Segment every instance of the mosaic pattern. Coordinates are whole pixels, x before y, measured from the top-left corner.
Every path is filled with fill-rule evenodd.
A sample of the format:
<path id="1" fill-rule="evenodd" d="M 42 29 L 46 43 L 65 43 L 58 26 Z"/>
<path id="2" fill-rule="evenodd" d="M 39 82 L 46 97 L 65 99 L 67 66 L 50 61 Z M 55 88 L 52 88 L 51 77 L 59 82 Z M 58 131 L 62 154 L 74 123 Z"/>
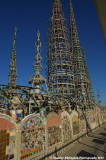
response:
<path id="1" fill-rule="evenodd" d="M 91 124 L 91 115 L 89 111 L 88 113 L 86 113 L 87 122 L 90 128 Z"/>
<path id="2" fill-rule="evenodd" d="M 73 135 L 75 135 L 79 133 L 79 122 L 77 121 L 78 122 L 73 122 Z"/>
<path id="3" fill-rule="evenodd" d="M 90 115 L 90 129 L 94 129 L 95 123 L 94 125 L 95 121 L 95 117 L 92 112 Z"/>
<path id="4" fill-rule="evenodd" d="M 21 144 L 21 160 L 34 154 L 40 150 L 44 149 L 45 135 L 45 129 L 43 125 L 41 120 L 40 119 L 36 117 L 33 117 L 29 119 L 23 124 L 22 129 Z"/>
<path id="5" fill-rule="evenodd" d="M 83 135 L 86 131 L 86 123 L 85 119 L 81 119 L 83 120 L 80 120 L 80 131 Z"/>
<path id="6" fill-rule="evenodd" d="M 45 108 L 42 108 L 40 112 L 42 112 L 40 114 L 42 119 L 43 119 L 44 122 L 47 121 L 47 117 L 46 110 Z"/>
<path id="7" fill-rule="evenodd" d="M 104 120 L 102 118 L 103 114 L 100 110 L 98 113 L 99 122 L 100 126 L 103 122 L 102 120 Z"/>
<path id="8" fill-rule="evenodd" d="M 97 111 L 95 113 L 95 126 L 98 126 L 99 122 L 99 119 Z"/>
<path id="9" fill-rule="evenodd" d="M 11 117 L 17 122 L 21 121 L 22 119 L 22 110 L 11 110 L 10 113 Z"/>
<path id="10" fill-rule="evenodd" d="M 102 118 L 101 113 L 99 113 L 99 117 L 100 125 L 102 122 Z"/>
<path id="11" fill-rule="evenodd" d="M 52 117 L 57 117 L 59 120 L 59 116 L 54 112 L 53 112 L 49 113 L 49 115 L 47 116 L 47 120 L 48 119 Z"/>
<path id="12" fill-rule="evenodd" d="M 103 115 L 103 111 L 101 114 L 101 119 L 103 124 L 103 117 L 104 119 Z"/>
<path id="13" fill-rule="evenodd" d="M 63 132 L 63 141 L 65 141 L 71 138 L 71 128 L 70 121 L 67 115 L 66 115 L 62 118 Z"/>
<path id="14" fill-rule="evenodd" d="M 10 129 L 12 130 L 6 130 L 0 131 L 0 160 L 6 160 L 11 159 L 12 160 L 14 158 L 15 148 L 15 133 L 14 129 Z"/>
<path id="15" fill-rule="evenodd" d="M 51 146 L 61 141 L 62 137 L 61 136 L 61 128 L 58 127 L 60 126 L 55 126 L 51 127 L 48 127 L 48 146 Z"/>
<path id="16" fill-rule="evenodd" d="M 92 123 L 95 123 L 96 121 L 96 113 L 93 112 L 92 115 Z"/>

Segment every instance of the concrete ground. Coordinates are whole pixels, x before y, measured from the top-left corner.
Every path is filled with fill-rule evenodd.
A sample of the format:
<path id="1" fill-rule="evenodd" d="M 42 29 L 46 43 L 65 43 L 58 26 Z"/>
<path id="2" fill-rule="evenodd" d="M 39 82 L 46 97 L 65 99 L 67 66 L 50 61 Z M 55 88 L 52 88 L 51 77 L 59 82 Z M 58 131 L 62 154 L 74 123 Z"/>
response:
<path id="1" fill-rule="evenodd" d="M 65 151 L 65 152 L 60 155 L 61 154 L 57 155 L 60 157 L 56 157 L 57 160 L 57 158 L 65 160 L 68 159 L 75 159 L 73 160 L 81 159 L 85 160 L 90 159 L 102 159 L 106 160 L 106 123 L 102 125 L 98 128 L 93 131 L 87 136 L 83 138 L 78 140 L 75 144 L 71 145 L 71 147 Z"/>

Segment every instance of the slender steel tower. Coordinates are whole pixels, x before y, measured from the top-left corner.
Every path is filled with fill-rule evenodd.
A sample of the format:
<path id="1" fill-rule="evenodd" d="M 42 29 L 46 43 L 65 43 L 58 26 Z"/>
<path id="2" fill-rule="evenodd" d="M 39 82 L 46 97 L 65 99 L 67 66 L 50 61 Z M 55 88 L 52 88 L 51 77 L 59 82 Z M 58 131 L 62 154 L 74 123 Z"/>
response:
<path id="1" fill-rule="evenodd" d="M 9 88 L 10 86 L 15 87 L 16 85 L 17 76 L 16 65 L 16 48 L 15 50 L 16 42 L 16 37 L 17 29 L 15 26 L 15 29 L 13 39 L 13 47 L 11 57 L 9 69 L 8 79 L 9 77 L 8 82 Z"/>
<path id="2" fill-rule="evenodd" d="M 83 54 L 83 60 L 84 64 L 85 76 L 85 83 L 86 97 L 87 105 L 90 106 L 94 104 L 95 103 L 95 99 L 93 89 L 91 82 L 91 81 L 88 69 L 85 55 L 85 51 L 84 48 L 82 52 Z"/>
<path id="3" fill-rule="evenodd" d="M 36 49 L 35 54 L 36 52 L 36 55 L 34 59 L 34 63 L 33 66 L 34 70 L 34 74 L 30 77 L 29 82 L 30 87 L 31 87 L 30 91 L 30 95 L 31 95 L 29 98 L 29 113 L 31 113 L 35 111 L 37 108 L 37 111 L 39 107 L 38 106 L 38 105 L 41 106 L 40 101 L 40 100 L 42 101 L 44 100 L 45 92 L 46 88 L 47 90 L 47 84 L 46 79 L 42 76 L 40 72 L 41 72 L 42 67 L 41 62 L 42 58 L 40 54 L 41 52 L 41 47 L 40 34 L 38 30 L 37 37 L 37 41 L 35 43 Z"/>
<path id="4" fill-rule="evenodd" d="M 40 73 L 42 68 L 41 63 L 42 57 L 40 55 L 41 51 L 41 47 L 40 34 L 38 30 L 37 37 L 37 42 L 35 43 L 36 49 L 36 55 L 34 59 L 34 63 L 33 66 L 34 70 L 34 74 L 30 77 L 29 82 L 29 83 L 31 87 L 35 87 L 34 93 L 40 93 L 42 88 L 43 90 L 44 88 L 44 86 L 45 84 L 47 89 L 46 79 L 42 76 L 41 75 Z"/>
<path id="5" fill-rule="evenodd" d="M 69 35 L 68 37 L 67 23 L 64 17 L 64 15 L 62 9 L 62 5 L 60 1 L 61 0 L 54 0 L 53 3 L 52 8 L 51 15 L 48 22 L 48 41 L 46 51 L 47 55 L 46 58 L 46 62 L 47 66 L 46 71 L 48 82 L 49 91 L 52 93 L 54 93 L 56 95 L 63 95 L 61 96 L 68 95 L 72 95 L 75 86 L 74 85 L 74 77 L 73 70 L 72 59 L 70 51 L 70 45 L 68 41 Z"/>
<path id="6" fill-rule="evenodd" d="M 78 34 L 76 25 L 73 11 L 72 4 L 71 0 L 69 0 L 70 8 L 70 35 L 71 49 L 73 62 L 74 70 L 75 87 L 77 97 L 76 95 L 76 102 L 79 104 L 84 103 L 82 104 L 86 104 L 86 98 L 85 83 L 84 84 L 85 78 L 84 64 L 83 62 L 82 53 L 80 44 Z"/>
<path id="7" fill-rule="evenodd" d="M 98 98 L 98 104 L 97 102 L 98 106 L 101 106 L 101 102 L 99 90 L 98 88 L 98 96 L 97 94 Z"/>
<path id="8" fill-rule="evenodd" d="M 78 104 L 83 104 L 87 106 L 90 106 L 94 104 L 95 102 L 94 94 L 91 82 L 90 77 L 88 70 L 85 56 L 85 53 L 84 48 L 82 52 L 79 39 L 76 25 L 73 11 L 72 4 L 71 0 L 69 0 L 70 8 L 70 36 L 71 48 L 74 70 L 75 87 L 77 97 L 76 98 L 76 102 L 78 102 Z"/>

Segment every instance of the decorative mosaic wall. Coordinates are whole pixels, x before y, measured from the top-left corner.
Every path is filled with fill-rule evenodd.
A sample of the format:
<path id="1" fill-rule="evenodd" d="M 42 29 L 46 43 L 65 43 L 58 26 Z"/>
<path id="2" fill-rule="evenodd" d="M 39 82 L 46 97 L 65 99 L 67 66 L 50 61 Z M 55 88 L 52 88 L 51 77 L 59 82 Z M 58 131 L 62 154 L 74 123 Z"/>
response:
<path id="1" fill-rule="evenodd" d="M 0 160 L 5 160 L 12 159 L 10 160 L 14 159 L 15 147 L 15 130 L 13 129 L 9 130 L 6 130 L 0 131 Z"/>
<path id="2" fill-rule="evenodd" d="M 87 131 L 96 127 L 96 125 L 98 126 L 100 120 L 100 124 L 102 124 L 104 120 L 102 118 L 106 116 L 106 112 L 105 114 L 104 111 L 98 110 L 100 111 L 94 111 L 90 110 L 92 111 L 85 111 L 84 114 L 85 114 L 81 119 L 81 114 L 80 117 L 80 121 L 79 121 L 77 113 L 75 114 L 73 111 L 72 116 L 70 115 L 68 116 L 68 112 L 65 113 L 65 112 L 60 115 L 55 114 L 57 113 L 52 113 L 48 115 L 47 120 L 47 124 L 45 123 L 47 126 L 47 134 L 48 146 L 46 149 L 45 135 L 45 128 L 46 128 L 43 124 L 44 118 L 44 114 L 45 113 L 41 112 L 41 117 L 43 121 L 38 117 L 34 114 L 30 116 L 32 118 L 29 118 L 26 122 L 24 118 L 24 121 L 23 126 L 20 122 L 16 125 L 12 118 L 8 116 L 0 114 L 1 118 L 0 119 L 0 160 L 7 160 L 12 159 L 10 160 L 15 160 L 19 157 L 16 156 L 19 155 L 20 159 L 21 160 L 26 158 L 27 156 L 27 159 L 31 159 L 31 156 L 42 150 L 47 149 L 47 148 L 51 146 L 55 147 L 59 142 L 61 143 L 63 137 L 63 142 L 70 139 L 71 137 L 71 124 L 72 124 L 73 135 L 86 132 L 86 125 L 87 127 Z M 20 150 L 19 151 L 17 146 L 17 149 L 15 145 L 16 139 L 17 141 L 16 136 L 15 127 L 18 128 L 22 127 L 21 128 L 21 141 L 19 141 L 20 146 Z M 84 120 L 84 116 L 86 118 L 87 122 Z M 19 153 L 19 152 L 21 153 L 21 158 Z M 70 125 L 70 120 L 71 118 L 71 123 Z M 63 134 L 62 131 L 62 127 L 63 129 Z M 20 138 L 20 134 L 19 137 L 17 138 Z M 69 116 L 70 116 L 70 118 L 69 120 Z M 62 121 L 61 119 L 62 116 Z"/>
<path id="3" fill-rule="evenodd" d="M 91 116 L 89 111 L 88 113 L 86 113 L 87 124 L 88 124 L 90 128 L 91 126 Z"/>
<path id="4" fill-rule="evenodd" d="M 99 119 L 97 111 L 96 110 L 94 114 L 95 118 L 95 124 L 96 126 L 94 127 L 97 127 L 99 123 Z"/>
<path id="5" fill-rule="evenodd" d="M 22 127 L 21 144 L 21 160 L 34 154 L 44 149 L 45 135 L 45 129 L 43 125 L 41 120 L 37 117 L 33 117 L 31 118 L 30 118 L 24 123 Z"/>
<path id="6" fill-rule="evenodd" d="M 41 114 L 40 114 L 42 119 L 44 122 L 47 121 L 46 109 L 44 108 L 41 109 Z"/>
<path id="7" fill-rule="evenodd" d="M 95 125 L 95 115 L 96 117 L 95 113 L 92 112 L 94 111 L 90 112 L 90 120 L 89 125 L 90 123 L 89 127 L 90 125 L 90 129 L 94 129 Z"/>
<path id="8" fill-rule="evenodd" d="M 102 123 L 102 121 L 101 112 L 99 112 L 99 121 L 101 125 Z"/>
<path id="9" fill-rule="evenodd" d="M 73 131 L 73 135 L 75 135 L 79 133 L 80 132 L 79 129 L 79 121 L 78 117 L 74 114 L 72 118 L 72 123 Z"/>
<path id="10" fill-rule="evenodd" d="M 80 131 L 83 135 L 86 131 L 86 124 L 85 119 L 81 119 L 80 122 Z"/>
<path id="11" fill-rule="evenodd" d="M 67 115 L 65 115 L 62 119 L 63 133 L 63 141 L 69 140 L 71 137 L 71 126 L 70 121 Z"/>
<path id="12" fill-rule="evenodd" d="M 92 123 L 95 123 L 96 121 L 96 113 L 94 112 L 92 112 Z"/>
<path id="13" fill-rule="evenodd" d="M 62 140 L 61 133 L 61 128 L 58 126 L 54 126 L 52 127 L 48 127 L 48 146 L 51 146 L 61 141 Z"/>
<path id="14" fill-rule="evenodd" d="M 105 122 L 106 116 L 105 110 L 103 113 L 103 122 Z"/>
<path id="15" fill-rule="evenodd" d="M 102 115 L 101 113 L 102 119 L 102 124 L 104 121 L 104 112 L 102 110 Z"/>
<path id="16" fill-rule="evenodd" d="M 75 135 L 79 133 L 79 121 L 75 122 L 73 122 L 73 135 Z"/>
<path id="17" fill-rule="evenodd" d="M 87 124 L 87 128 L 89 132 L 90 130 L 95 128 L 98 124 L 98 118 L 96 112 L 97 111 L 88 111 L 88 113 L 86 113 Z"/>

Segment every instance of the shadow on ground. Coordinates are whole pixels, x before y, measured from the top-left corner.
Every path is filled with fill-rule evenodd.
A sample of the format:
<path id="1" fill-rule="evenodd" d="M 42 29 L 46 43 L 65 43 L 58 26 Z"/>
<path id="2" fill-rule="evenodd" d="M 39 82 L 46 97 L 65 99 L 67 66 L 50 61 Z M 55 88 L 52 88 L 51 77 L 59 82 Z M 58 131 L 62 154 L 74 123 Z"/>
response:
<path id="1" fill-rule="evenodd" d="M 102 150 L 92 146 L 85 143 L 83 143 L 78 140 L 79 143 L 81 144 L 89 147 L 95 149 L 104 153 L 106 153 L 106 152 Z M 105 142 L 104 141 L 104 143 L 105 143 Z"/>
<path id="2" fill-rule="evenodd" d="M 106 141 L 106 138 L 103 138 L 92 135 L 94 134 L 89 134 L 88 137 L 98 138 L 97 139 L 99 138 L 101 140 Z"/>
<path id="3" fill-rule="evenodd" d="M 105 141 L 99 140 L 101 139 L 94 139 L 91 141 L 99 144 L 104 145 Z"/>
<path id="4" fill-rule="evenodd" d="M 85 159 L 82 160 L 86 160 L 86 157 L 88 158 L 89 157 L 98 157 L 90 153 L 83 150 L 82 150 L 75 156 L 80 157 L 85 157 Z"/>
<path id="5" fill-rule="evenodd" d="M 106 136 L 106 133 L 100 133 L 100 135 L 105 136 Z"/>

